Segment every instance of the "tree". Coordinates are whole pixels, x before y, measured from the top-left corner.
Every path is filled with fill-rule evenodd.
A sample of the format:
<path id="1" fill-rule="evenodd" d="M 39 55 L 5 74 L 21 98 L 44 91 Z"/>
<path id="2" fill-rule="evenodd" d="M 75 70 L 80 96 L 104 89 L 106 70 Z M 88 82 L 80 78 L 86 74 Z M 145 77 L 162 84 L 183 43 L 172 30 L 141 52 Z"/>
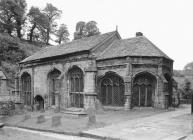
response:
<path id="1" fill-rule="evenodd" d="M 186 64 L 184 68 L 184 74 L 188 76 L 192 76 L 193 74 L 193 62 L 189 62 L 191 63 Z"/>
<path id="2" fill-rule="evenodd" d="M 186 64 L 184 68 L 184 70 L 193 70 L 193 62 L 189 62 L 191 63 Z"/>
<path id="3" fill-rule="evenodd" d="M 94 21 L 88 21 L 90 22 L 86 23 L 85 28 L 85 36 L 89 37 L 92 36 L 100 34 L 99 29 L 97 26 L 97 23 Z"/>
<path id="4" fill-rule="evenodd" d="M 184 82 L 183 93 L 183 97 L 186 99 L 190 99 L 191 97 L 192 91 L 191 86 L 191 82 L 187 79 L 186 78 Z"/>
<path id="5" fill-rule="evenodd" d="M 84 35 L 84 30 L 86 23 L 83 21 L 79 21 L 76 25 L 76 30 L 74 34 L 74 40 L 82 38 L 86 35 Z"/>
<path id="6" fill-rule="evenodd" d="M 25 17 L 26 9 L 27 5 L 25 0 L 13 0 L 14 4 L 12 8 L 11 6 L 11 10 L 14 16 L 15 22 L 16 20 L 15 26 L 17 33 L 17 37 L 20 38 L 22 37 L 21 31 L 22 29 L 22 25 L 23 25 L 25 21 Z"/>
<path id="7" fill-rule="evenodd" d="M 1 0 L 0 3 L 0 22 L 1 32 L 6 32 L 10 35 L 11 35 L 14 27 L 14 16 L 11 10 L 11 6 L 12 8 L 14 4 L 12 0 Z"/>
<path id="8" fill-rule="evenodd" d="M 47 31 L 45 31 L 46 33 L 46 40 L 45 38 L 46 44 L 49 44 L 50 36 L 50 34 L 54 32 L 57 26 L 57 23 L 55 22 L 57 18 L 58 19 L 61 15 L 62 11 L 60 10 L 59 10 L 51 4 L 49 3 L 47 3 L 47 4 L 43 11 L 48 20 L 45 30 Z"/>
<path id="9" fill-rule="evenodd" d="M 8 34 L 12 35 L 11 34 L 14 28 L 16 28 L 17 35 L 20 39 L 22 35 L 21 34 L 22 25 L 24 24 L 25 18 L 25 13 L 27 5 L 25 0 L 1 0 L 0 5 L 0 17 L 1 21 L 0 22 L 8 33 Z"/>
<path id="10" fill-rule="evenodd" d="M 97 26 L 97 23 L 94 21 L 90 21 L 86 23 L 82 21 L 81 21 L 77 23 L 76 26 L 76 30 L 74 34 L 74 38 L 75 40 L 78 39 L 85 37 L 88 37 L 100 34 L 99 29 Z"/>
<path id="11" fill-rule="evenodd" d="M 45 28 L 48 21 L 47 17 L 42 13 L 38 7 L 34 7 L 32 6 L 29 11 L 27 15 L 29 18 L 29 20 L 31 24 L 29 36 L 29 40 L 31 43 L 34 37 L 35 39 L 35 35 L 33 35 L 38 33 L 34 33 L 35 29 L 38 29 L 40 32 L 40 28 Z"/>
<path id="12" fill-rule="evenodd" d="M 69 33 L 67 28 L 65 24 L 61 24 L 58 30 L 57 31 L 56 35 L 57 39 L 56 42 L 60 44 L 63 42 L 67 42 L 69 40 L 68 36 L 69 38 Z"/>

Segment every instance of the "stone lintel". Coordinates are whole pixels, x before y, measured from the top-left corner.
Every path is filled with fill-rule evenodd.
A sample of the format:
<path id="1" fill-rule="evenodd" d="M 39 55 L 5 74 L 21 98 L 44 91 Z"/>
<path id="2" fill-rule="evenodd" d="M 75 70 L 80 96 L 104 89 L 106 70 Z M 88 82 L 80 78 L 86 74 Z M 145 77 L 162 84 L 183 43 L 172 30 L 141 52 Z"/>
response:
<path id="1" fill-rule="evenodd" d="M 131 96 L 131 93 L 129 92 L 125 92 L 124 96 Z"/>
<path id="2" fill-rule="evenodd" d="M 97 96 L 97 93 L 95 92 L 84 92 L 84 95 L 87 96 Z"/>
<path id="3" fill-rule="evenodd" d="M 97 71 L 96 67 L 87 67 L 89 68 L 85 68 L 85 72 L 96 72 Z"/>

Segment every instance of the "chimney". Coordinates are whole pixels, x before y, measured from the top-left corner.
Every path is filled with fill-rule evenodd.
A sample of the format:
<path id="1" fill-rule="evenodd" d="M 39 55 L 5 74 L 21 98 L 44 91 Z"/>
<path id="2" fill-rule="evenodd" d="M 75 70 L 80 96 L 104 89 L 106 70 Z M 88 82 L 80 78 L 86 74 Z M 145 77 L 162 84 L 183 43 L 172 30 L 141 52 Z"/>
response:
<path id="1" fill-rule="evenodd" d="M 143 36 L 143 33 L 141 32 L 136 32 L 136 37 L 141 36 Z"/>

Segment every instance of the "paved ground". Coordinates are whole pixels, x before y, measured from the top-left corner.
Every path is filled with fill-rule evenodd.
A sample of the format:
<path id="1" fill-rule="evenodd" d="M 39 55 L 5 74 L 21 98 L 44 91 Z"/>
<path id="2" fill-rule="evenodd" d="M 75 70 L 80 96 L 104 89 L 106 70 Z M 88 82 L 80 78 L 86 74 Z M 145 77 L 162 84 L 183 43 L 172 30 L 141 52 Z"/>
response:
<path id="1" fill-rule="evenodd" d="M 190 106 L 186 106 L 179 109 L 174 110 L 176 111 L 167 112 L 147 117 L 134 119 L 135 120 L 128 120 L 117 124 L 113 124 L 109 126 L 103 127 L 105 128 L 100 128 L 92 130 L 84 131 L 84 133 L 102 136 L 105 137 L 110 137 L 122 139 L 127 140 L 177 140 L 181 140 L 187 138 L 187 140 L 193 138 L 191 134 L 192 126 L 192 117 L 190 114 Z"/>
<path id="2" fill-rule="evenodd" d="M 164 111 L 162 110 L 157 110 L 150 108 L 142 108 L 141 110 L 137 109 L 134 109 L 130 111 L 119 110 L 113 111 L 115 110 L 110 110 L 99 112 L 98 111 L 96 116 L 97 122 L 97 124 L 92 125 L 88 125 L 88 116 L 83 117 L 79 117 L 72 115 L 61 113 L 56 113 L 51 110 L 49 110 L 45 112 L 26 112 L 25 114 L 3 117 L 0 116 L 0 122 L 2 122 L 11 126 L 15 126 L 29 128 L 43 130 L 50 130 L 56 132 L 66 132 L 79 133 L 79 132 L 97 128 L 119 123 L 125 121 L 134 119 L 138 118 L 142 118 L 148 116 L 150 116 L 161 113 Z M 60 116 L 61 118 L 61 123 L 59 126 L 55 127 L 52 126 L 52 117 L 56 117 L 54 116 Z M 41 114 L 45 117 L 45 121 L 41 123 L 38 123 L 38 118 Z"/>
<path id="3" fill-rule="evenodd" d="M 95 139 L 81 137 L 73 136 L 71 136 L 59 134 L 50 133 L 46 132 L 42 132 L 30 130 L 18 128 L 7 127 L 3 127 L 5 128 L 0 129 L 0 140 L 93 140 Z"/>

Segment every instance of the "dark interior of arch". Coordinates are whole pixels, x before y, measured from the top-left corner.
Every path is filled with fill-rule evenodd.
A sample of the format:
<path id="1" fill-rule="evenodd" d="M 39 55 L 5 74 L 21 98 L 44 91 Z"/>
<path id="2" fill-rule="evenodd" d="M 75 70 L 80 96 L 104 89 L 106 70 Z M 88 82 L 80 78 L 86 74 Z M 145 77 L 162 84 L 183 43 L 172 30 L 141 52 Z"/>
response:
<path id="1" fill-rule="evenodd" d="M 84 88 L 84 84 L 83 73 L 81 69 L 79 67 L 73 66 L 68 72 L 69 85 L 70 89 L 70 99 L 71 107 L 75 107 L 82 108 L 84 104 L 83 92 Z"/>
<path id="2" fill-rule="evenodd" d="M 123 79 L 118 75 L 117 75 L 113 73 L 109 73 L 107 74 L 101 79 L 100 90 L 99 95 L 98 93 L 98 98 L 103 105 L 110 106 L 123 106 L 124 104 L 124 96 L 125 88 Z"/>
<path id="3" fill-rule="evenodd" d="M 142 73 L 135 76 L 133 81 L 132 98 L 132 106 L 145 107 L 153 107 L 154 105 L 155 94 L 156 84 L 156 77 L 151 74 L 146 72 L 147 73 Z"/>
<path id="4" fill-rule="evenodd" d="M 29 74 L 25 72 L 25 73 L 22 74 L 21 79 L 22 92 L 24 103 L 24 105 L 31 105 L 32 103 L 31 98 L 32 100 L 31 91 L 31 78 L 30 74 Z"/>

